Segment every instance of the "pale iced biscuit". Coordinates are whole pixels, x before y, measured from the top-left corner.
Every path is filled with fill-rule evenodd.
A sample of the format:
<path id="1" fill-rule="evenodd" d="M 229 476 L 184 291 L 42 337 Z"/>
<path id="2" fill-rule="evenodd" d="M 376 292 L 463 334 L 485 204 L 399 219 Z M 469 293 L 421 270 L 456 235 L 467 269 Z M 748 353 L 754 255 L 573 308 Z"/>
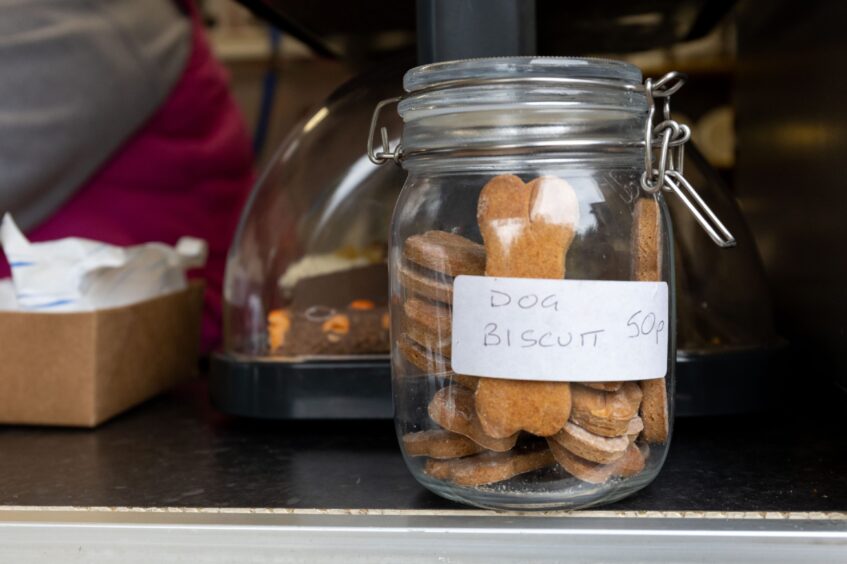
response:
<path id="1" fill-rule="evenodd" d="M 406 266 L 401 266 L 399 272 L 400 282 L 409 294 L 416 294 L 442 303 L 451 304 L 453 291 L 452 285 L 453 281 L 452 277 L 442 280 L 435 277 L 417 271 Z"/>
<path id="2" fill-rule="evenodd" d="M 481 191 L 478 204 L 477 217 L 485 245 L 486 258 L 485 275 L 493 276 L 562 279 L 565 274 L 565 259 L 578 224 L 579 208 L 575 192 L 567 182 L 555 177 L 540 177 L 526 184 L 514 175 L 501 175 L 490 180 Z M 543 437 L 554 434 L 566 423 L 570 409 L 570 385 L 565 382 L 539 382 L 484 378 L 478 383 L 476 397 L 477 412 L 485 430 L 495 436 L 507 436 L 521 429 Z"/>
<path id="3" fill-rule="evenodd" d="M 488 435 L 495 437 L 506 437 L 523 430 L 539 436 L 549 436 L 559 431 L 568 419 L 571 407 L 571 396 L 569 383 L 480 378 L 476 388 L 476 410 L 483 428 Z"/>
<path id="4" fill-rule="evenodd" d="M 644 427 L 642 418 L 638 416 L 634 416 L 630 421 L 628 425 L 625 433 L 629 440 L 633 441 L 637 439 L 639 434 L 643 431 Z M 643 399 L 642 404 L 643 406 Z"/>
<path id="5" fill-rule="evenodd" d="M 556 461 L 569 473 L 578 479 L 593 484 L 601 484 L 613 477 L 631 477 L 641 472 L 645 465 L 645 457 L 636 445 L 630 445 L 622 456 L 610 464 L 600 464 L 583 459 L 564 448 L 554 440 L 548 438 L 547 442 Z"/>
<path id="6" fill-rule="evenodd" d="M 638 281 L 661 281 L 661 235 L 660 212 L 658 201 L 652 197 L 636 200 L 632 232 L 632 253 L 633 257 L 632 278 Z"/>
<path id="7" fill-rule="evenodd" d="M 404 304 L 404 309 L 407 331 L 410 337 L 425 348 L 433 350 L 446 357 L 450 356 L 452 341 L 451 342 L 452 319 L 450 310 L 445 306 L 415 298 L 410 298 Z"/>
<path id="8" fill-rule="evenodd" d="M 411 364 L 425 374 L 438 375 L 450 373 L 452 372 L 449 359 L 439 354 L 434 350 L 425 348 L 412 339 L 406 334 L 401 334 L 397 340 L 397 348 L 403 357 Z"/>
<path id="9" fill-rule="evenodd" d="M 631 419 L 637 415 L 642 397 L 641 387 L 633 382 L 625 382 L 617 392 L 605 392 L 578 385 L 572 386 L 572 400 L 571 417 L 574 422 L 583 428 L 593 433 L 608 437 L 617 437 L 625 434 Z"/>
<path id="10" fill-rule="evenodd" d="M 555 461 L 550 450 L 543 448 L 534 450 L 485 453 L 459 459 L 447 460 L 428 460 L 424 470 L 428 474 L 434 478 L 449 481 L 462 486 L 478 486 L 500 482 L 528 472 L 538 470 L 553 465 Z"/>
<path id="11" fill-rule="evenodd" d="M 485 267 L 485 251 L 482 245 L 473 242 L 461 236 L 443 231 L 429 231 L 419 235 L 407 237 L 404 247 L 404 256 L 409 261 L 426 268 L 449 276 L 468 275 L 481 275 Z"/>
<path id="12" fill-rule="evenodd" d="M 623 382 L 581 382 L 581 384 L 590 388 L 598 390 L 605 391 L 613 392 L 619 390 L 623 384 Z"/>
<path id="13" fill-rule="evenodd" d="M 664 378 L 640 381 L 643 398 L 641 405 L 641 416 L 644 428 L 642 435 L 647 442 L 663 444 L 668 440 L 669 432 L 669 419 L 666 383 Z"/>
<path id="14" fill-rule="evenodd" d="M 479 453 L 486 449 L 464 436 L 444 430 L 430 430 L 410 433 L 403 436 L 402 440 L 405 452 L 410 456 L 425 456 L 438 459 L 452 459 Z"/>
<path id="15" fill-rule="evenodd" d="M 598 463 L 607 464 L 614 461 L 623 456 L 630 443 L 628 436 L 612 437 L 605 437 L 593 434 L 573 423 L 567 422 L 561 430 L 550 438 L 574 454 L 584 459 Z"/>
<path id="16" fill-rule="evenodd" d="M 611 464 L 614 468 L 614 475 L 620 477 L 630 477 L 638 474 L 644 470 L 646 461 L 646 457 L 649 452 L 649 447 L 640 447 L 632 443 L 623 457 Z"/>
<path id="17" fill-rule="evenodd" d="M 428 409 L 429 416 L 442 427 L 450 431 L 466 436 L 478 444 L 490 450 L 500 452 L 508 451 L 515 445 L 517 438 L 517 433 L 507 437 L 494 438 L 486 434 L 482 427 L 474 409 L 474 403 L 473 392 L 463 386 L 452 385 L 440 389 L 433 397 L 429 404 Z"/>

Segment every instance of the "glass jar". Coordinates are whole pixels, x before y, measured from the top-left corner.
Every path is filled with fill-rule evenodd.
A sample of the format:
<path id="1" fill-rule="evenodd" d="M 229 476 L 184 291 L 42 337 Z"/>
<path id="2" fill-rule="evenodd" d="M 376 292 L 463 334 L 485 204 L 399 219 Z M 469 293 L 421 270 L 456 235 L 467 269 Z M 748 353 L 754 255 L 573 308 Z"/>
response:
<path id="1" fill-rule="evenodd" d="M 671 227 L 660 188 L 682 191 L 672 157 L 691 132 L 669 119 L 653 129 L 653 97 L 667 97 L 679 86 L 643 84 L 640 71 L 632 65 L 608 60 L 522 57 L 443 62 L 414 68 L 404 76 L 405 96 L 378 104 L 372 123 L 369 153 L 375 163 L 395 159 L 409 173 L 393 214 L 389 250 L 392 380 L 397 434 L 407 465 L 421 485 L 446 498 L 486 508 L 507 509 L 577 508 L 618 500 L 650 484 L 662 467 L 669 445 L 673 415 L 675 316 Z M 395 101 L 404 124 L 400 147 L 391 151 L 384 130 L 382 151 L 371 147 L 380 109 Z M 661 146 L 658 160 L 651 157 L 654 144 Z"/>

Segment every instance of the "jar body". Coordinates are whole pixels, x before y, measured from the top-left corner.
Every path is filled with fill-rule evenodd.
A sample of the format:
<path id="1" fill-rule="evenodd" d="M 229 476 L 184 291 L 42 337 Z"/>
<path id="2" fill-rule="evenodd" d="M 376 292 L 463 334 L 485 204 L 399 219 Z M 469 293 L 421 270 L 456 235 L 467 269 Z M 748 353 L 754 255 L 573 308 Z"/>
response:
<path id="1" fill-rule="evenodd" d="M 446 62 L 412 69 L 403 79 L 408 94 L 397 106 L 403 121 L 403 166 L 409 174 L 394 211 L 389 248 L 392 378 L 397 432 L 406 463 L 419 482 L 439 495 L 476 506 L 498 509 L 543 509 L 584 507 L 617 500 L 645 486 L 658 474 L 666 455 L 671 433 L 675 339 L 673 252 L 669 220 L 661 194 L 648 194 L 642 187 L 648 102 L 638 69 L 622 63 L 593 59 L 505 58 Z"/>
<path id="2" fill-rule="evenodd" d="M 392 333 L 392 379 L 397 434 L 407 466 L 421 484 L 443 497 L 480 507 L 500 509 L 543 509 L 584 507 L 618 500 L 649 484 L 658 474 L 667 453 L 673 412 L 674 328 L 672 242 L 668 217 L 661 196 L 646 195 L 638 184 L 643 168 L 635 152 L 621 156 L 551 154 L 489 158 L 458 158 L 406 163 L 409 175 L 394 212 L 389 255 Z M 536 179 L 556 179 L 571 187 L 579 209 L 570 244 L 562 247 L 565 280 L 654 282 L 667 284 L 667 347 L 662 378 L 641 383 L 624 374 L 599 381 L 569 383 L 566 375 L 543 382 L 532 380 L 532 374 L 509 374 L 519 363 L 494 377 L 455 373 L 450 360 L 455 354 L 452 316 L 459 296 L 452 291 L 457 276 L 484 276 L 492 274 L 494 254 L 502 252 L 489 223 L 490 205 L 481 203 L 483 188 L 506 177 L 514 184 L 516 193 Z M 546 239 L 524 232 L 519 246 L 524 256 L 510 258 L 518 278 L 553 278 L 557 273 L 538 265 L 546 259 L 535 254 Z M 552 428 L 544 421 L 545 409 L 562 410 L 562 417 Z M 514 421 L 515 433 L 496 428 L 504 419 Z M 655 261 L 644 267 L 644 254 L 655 254 Z M 517 358 L 520 346 L 520 335 L 514 335 Z M 644 209 L 657 212 L 645 221 Z M 567 386 L 569 398 L 558 400 Z M 494 273 L 509 277 L 509 270 Z"/>

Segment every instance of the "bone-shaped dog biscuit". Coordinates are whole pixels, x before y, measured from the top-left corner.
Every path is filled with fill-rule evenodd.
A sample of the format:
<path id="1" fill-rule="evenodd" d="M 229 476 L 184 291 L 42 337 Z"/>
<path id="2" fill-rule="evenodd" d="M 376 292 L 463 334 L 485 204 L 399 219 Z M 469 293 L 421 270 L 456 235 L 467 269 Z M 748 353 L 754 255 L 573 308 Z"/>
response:
<path id="1" fill-rule="evenodd" d="M 579 209 L 576 195 L 572 187 L 563 179 L 547 176 L 539 177 L 527 184 L 515 175 L 501 175 L 490 180 L 481 190 L 477 212 L 478 223 L 484 240 L 486 257 L 485 274 L 490 276 L 562 279 L 565 275 L 565 259 L 579 221 Z M 559 431 L 568 419 L 570 408 L 570 385 L 566 382 L 540 382 L 486 378 L 480 378 L 476 393 L 476 407 L 483 429 L 491 436 L 506 437 L 522 429 L 540 436 L 550 436 Z"/>
<path id="2" fill-rule="evenodd" d="M 540 436 L 549 436 L 559 431 L 567 420 L 571 407 L 570 384 L 559 382 L 529 381 L 485 378 L 479 378 L 476 389 L 476 410 L 483 428 L 487 434 L 493 437 L 503 437 L 510 436 L 521 430 Z"/>
<path id="3" fill-rule="evenodd" d="M 477 217 L 485 245 L 485 275 L 490 276 L 561 279 L 565 277 L 565 257 L 572 241 L 579 218 L 579 209 L 576 195 L 570 184 L 560 178 L 544 176 L 525 184 L 518 177 L 511 175 L 501 175 L 490 180 L 481 191 L 478 204 Z"/>

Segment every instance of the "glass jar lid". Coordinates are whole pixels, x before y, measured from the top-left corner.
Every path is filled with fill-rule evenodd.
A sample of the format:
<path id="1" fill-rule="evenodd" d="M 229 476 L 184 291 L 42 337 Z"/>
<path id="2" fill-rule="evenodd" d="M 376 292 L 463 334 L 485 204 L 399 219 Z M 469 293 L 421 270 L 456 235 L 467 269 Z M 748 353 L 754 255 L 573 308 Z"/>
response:
<path id="1" fill-rule="evenodd" d="M 528 152 L 625 151 L 633 158 L 638 158 L 638 147 L 642 143 L 647 104 L 639 68 L 626 63 L 600 59 L 537 57 L 512 57 L 452 61 L 421 66 L 407 71 L 403 86 L 408 93 L 398 104 L 398 111 L 404 121 L 403 146 L 405 159 L 440 154 L 454 156 L 519 154 Z"/>

